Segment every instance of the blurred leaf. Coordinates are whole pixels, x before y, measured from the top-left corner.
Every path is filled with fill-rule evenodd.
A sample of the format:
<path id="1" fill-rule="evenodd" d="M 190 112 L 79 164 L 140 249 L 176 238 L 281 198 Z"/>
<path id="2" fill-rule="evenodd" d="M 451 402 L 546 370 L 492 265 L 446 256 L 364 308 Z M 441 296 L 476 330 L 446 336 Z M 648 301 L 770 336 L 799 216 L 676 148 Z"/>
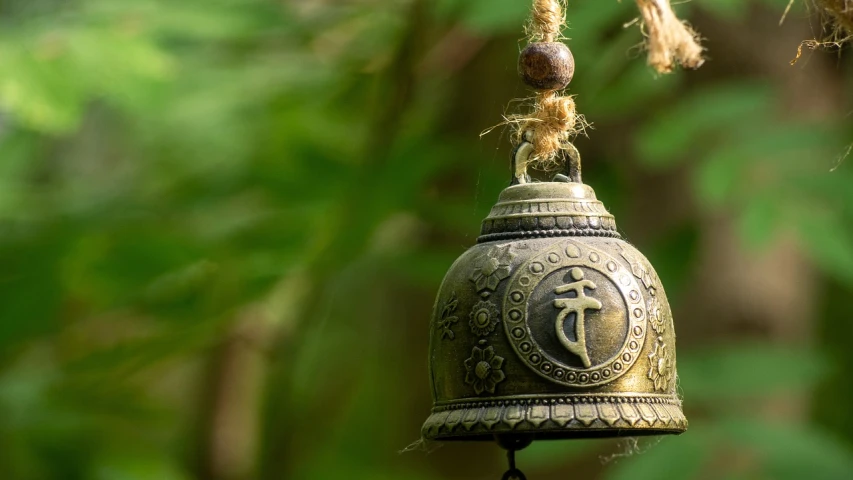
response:
<path id="1" fill-rule="evenodd" d="M 51 49 L 63 47 L 51 45 L 48 38 L 40 55 L 31 49 L 18 49 L 17 45 L 8 42 L 0 45 L 0 105 L 24 124 L 36 129 L 54 133 L 67 132 L 77 128 L 86 98 L 84 86 L 74 81 L 73 69 L 74 65 L 68 59 L 57 54 Z"/>
<path id="2" fill-rule="evenodd" d="M 679 227 L 673 227 L 665 235 L 658 239 L 647 248 L 642 249 L 660 277 L 662 284 L 666 286 L 666 294 L 672 304 L 677 303 L 680 296 L 685 287 L 695 265 L 700 237 L 700 233 L 693 224 L 686 224 Z"/>
<path id="3" fill-rule="evenodd" d="M 731 21 L 741 19 L 749 7 L 749 3 L 742 0 L 697 0 L 694 4 L 695 6 L 699 6 L 706 10 L 727 20 Z"/>
<path id="4" fill-rule="evenodd" d="M 637 149 L 643 164 L 649 168 L 662 169 L 670 167 L 689 153 L 692 147 L 705 144 L 709 136 L 724 130 L 736 130 L 738 125 L 755 123 L 765 115 L 772 99 L 772 92 L 767 84 L 738 82 L 718 85 L 695 91 L 670 108 L 660 110 L 659 114 L 641 130 L 637 133 Z"/>
<path id="5" fill-rule="evenodd" d="M 4 319 L 0 324 L 0 346 L 7 346 L 13 343 L 28 340 L 36 336 L 46 334 L 58 325 L 59 320 L 58 316 L 63 300 L 63 292 L 58 266 L 66 252 L 68 231 L 61 228 L 27 231 L 19 236 L 10 236 L 0 239 L 0 265 L 4 266 L 0 274 L 0 318 Z M 28 230 L 22 226 L 21 230 Z"/>
<path id="6" fill-rule="evenodd" d="M 587 102 L 594 101 L 596 109 L 600 115 L 610 115 L 616 117 L 621 117 L 638 113 L 642 114 L 654 108 L 654 103 L 676 88 L 682 79 L 680 75 L 667 75 L 656 77 L 650 74 L 648 65 L 638 62 L 631 62 L 625 72 L 618 76 L 611 85 L 601 85 L 601 91 L 608 94 L 593 96 L 589 93 L 584 97 Z M 618 64 L 623 65 L 625 60 L 624 56 L 620 54 Z"/>
<path id="7" fill-rule="evenodd" d="M 711 457 L 714 438 L 707 429 L 690 429 L 688 434 L 676 437 L 662 437 L 659 442 L 654 443 L 624 458 L 614 460 L 612 467 L 606 472 L 606 480 L 681 480 L 694 478 L 704 470 L 704 465 Z"/>
<path id="8" fill-rule="evenodd" d="M 492 33 L 509 30 L 517 30 L 525 21 L 531 6 L 525 2 L 484 0 L 467 0 L 461 3 L 465 5 L 461 18 L 472 30 L 482 33 Z"/>
<path id="9" fill-rule="evenodd" d="M 391 266 L 393 270 L 399 272 L 407 278 L 418 284 L 429 286 L 433 288 L 437 287 L 447 271 L 456 259 L 463 252 L 459 251 L 450 251 L 446 252 L 434 251 L 426 251 L 421 250 L 391 258 Z"/>
<path id="10" fill-rule="evenodd" d="M 695 170 L 693 180 L 695 187 L 697 199 L 706 207 L 713 208 L 718 208 L 733 196 L 743 182 L 744 163 L 742 157 L 738 155 L 731 155 L 732 151 L 722 150 L 711 153 Z"/>
<path id="11" fill-rule="evenodd" d="M 781 200 L 765 193 L 755 195 L 749 199 L 738 217 L 739 230 L 747 246 L 756 250 L 768 244 L 775 236 L 777 227 L 782 217 Z"/>
<path id="12" fill-rule="evenodd" d="M 814 209 L 803 213 L 797 217 L 798 227 L 804 246 L 809 254 L 817 264 L 840 280 L 853 285 L 853 234 L 846 223 L 838 216 L 829 212 Z"/>
<path id="13" fill-rule="evenodd" d="M 853 451 L 841 441 L 811 426 L 791 424 L 786 422 L 770 423 L 746 417 L 739 417 L 726 420 L 720 424 L 721 429 L 732 444 L 749 448 L 759 453 L 763 471 L 775 480 L 797 480 L 805 478 L 820 480 L 838 480 L 850 477 L 853 473 Z"/>
<path id="14" fill-rule="evenodd" d="M 603 442 L 589 441 L 570 442 L 558 441 L 541 441 L 533 443 L 517 454 L 517 463 L 524 466 L 525 470 L 546 470 L 565 465 L 577 460 L 579 457 L 592 454 L 600 445 Z"/>
<path id="15" fill-rule="evenodd" d="M 764 397 L 782 393 L 802 391 L 820 381 L 827 369 L 824 359 L 816 352 L 803 346 L 789 347 L 766 344 L 743 344 L 689 352 L 678 356 L 679 381 L 685 397 L 708 404 L 721 399 L 734 398 Z"/>
<path id="16" fill-rule="evenodd" d="M 28 186 L 28 181 L 34 171 L 44 147 L 41 142 L 41 138 L 28 132 L 14 131 L 8 131 L 0 134 L 0 157 L 4 160 L 0 161 L 0 220 L 20 220 L 35 213 L 32 204 L 28 202 L 31 192 Z M 0 133 L 3 128 L 2 117 L 0 117 Z"/>
<path id="17" fill-rule="evenodd" d="M 160 455 L 146 455 L 132 456 L 125 454 L 106 456 L 100 459 L 91 478 L 95 480 L 188 480 L 192 477 L 183 471 L 175 460 L 168 459 Z"/>

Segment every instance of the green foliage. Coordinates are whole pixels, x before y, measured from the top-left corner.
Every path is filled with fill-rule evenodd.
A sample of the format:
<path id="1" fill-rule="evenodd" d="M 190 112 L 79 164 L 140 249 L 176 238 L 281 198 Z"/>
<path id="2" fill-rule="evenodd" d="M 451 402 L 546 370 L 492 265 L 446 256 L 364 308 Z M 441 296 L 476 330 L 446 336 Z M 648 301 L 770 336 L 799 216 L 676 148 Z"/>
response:
<path id="1" fill-rule="evenodd" d="M 261 377 L 256 394 L 240 411 L 258 423 L 256 463 L 244 478 L 440 478 L 429 458 L 394 453 L 414 439 L 427 406 L 422 342 L 430 298 L 448 265 L 475 236 L 478 222 L 506 181 L 505 161 L 478 142 L 479 122 L 461 135 L 458 99 L 506 83 L 465 65 L 443 77 L 423 66 L 436 44 L 458 28 L 486 41 L 467 63 L 497 63 L 491 52 L 506 54 L 507 64 L 488 71 L 511 73 L 528 2 L 487 0 L 308 2 L 257 0 L 81 0 L 4 1 L 0 19 L 0 322 L 0 479 L 204 479 L 214 402 L 225 393 L 250 391 L 239 382 Z M 650 175 L 688 170 L 692 197 L 708 214 L 731 209 L 746 242 L 756 250 L 793 231 L 823 270 L 853 284 L 853 193 L 849 161 L 830 171 L 849 142 L 849 126 L 778 114 L 775 87 L 743 78 L 688 87 L 681 75 L 656 78 L 635 55 L 641 32 L 622 26 L 637 15 L 632 1 L 569 2 L 570 36 L 579 72 L 571 88 L 588 119 L 603 125 L 637 125 L 620 133 L 641 161 L 629 167 Z M 770 396 L 806 394 L 829 368 L 815 352 L 753 345 L 692 353 L 678 350 L 686 406 L 703 410 L 689 433 L 613 462 L 608 478 L 660 479 L 662 462 L 670 478 L 700 478 L 731 442 L 760 459 L 754 478 L 841 478 L 852 469 L 848 446 L 811 424 L 780 425 L 770 419 L 742 418 L 756 412 L 716 407 Z M 648 252 L 677 303 L 703 235 L 692 217 L 655 237 Z M 599 452 L 607 442 L 538 444 L 519 454 L 519 463 L 544 472 Z M 592 161 L 599 195 L 617 208 L 630 202 L 620 192 L 624 159 Z M 228 348 L 243 348 L 251 354 L 234 387 L 218 389 Z M 734 20 L 744 15 L 745 2 L 698 2 L 699 7 Z M 497 104 L 521 93 L 508 88 Z"/>
<path id="2" fill-rule="evenodd" d="M 824 377 L 826 369 L 825 362 L 814 351 L 757 344 L 753 345 L 746 344 L 692 352 L 689 356 L 679 358 L 678 364 L 680 380 L 679 384 L 686 394 L 710 402 L 741 398 L 756 398 L 778 395 L 782 395 L 805 390 L 813 386 Z"/>
<path id="3" fill-rule="evenodd" d="M 741 345 L 716 348 L 678 357 L 679 385 L 686 399 L 688 412 L 697 407 L 713 412 L 713 422 L 704 419 L 692 420 L 687 434 L 676 438 L 667 438 L 643 447 L 626 458 L 617 461 L 607 479 L 701 478 L 701 474 L 715 462 L 727 458 L 732 459 L 731 465 L 718 466 L 718 473 L 735 475 L 740 468 L 737 458 L 748 459 L 749 478 L 791 479 L 806 476 L 824 479 L 841 479 L 853 472 L 853 452 L 843 443 L 817 428 L 798 422 L 779 422 L 755 409 L 763 402 L 800 395 L 822 380 L 826 373 L 826 362 L 811 350 L 772 347 L 765 345 Z"/>
<path id="4" fill-rule="evenodd" d="M 709 439 L 701 431 L 697 434 L 691 431 L 691 435 L 683 438 L 664 438 L 645 446 L 637 452 L 630 452 L 627 458 L 614 460 L 608 476 L 608 480 L 653 479 L 668 480 L 676 480 L 699 477 L 711 455 Z"/>
<path id="5" fill-rule="evenodd" d="M 845 207 L 849 194 L 840 191 L 839 184 L 853 183 L 853 170 L 844 165 L 832 169 L 832 161 L 847 151 L 848 136 L 842 128 L 829 122 L 805 122 L 797 118 L 776 115 L 772 100 L 778 96 L 769 85 L 740 82 L 696 91 L 657 116 L 637 135 L 637 148 L 648 168 L 669 169 L 682 162 L 695 163 L 694 186 L 698 200 L 709 210 L 732 209 L 737 213 L 739 230 L 748 245 L 755 249 L 765 246 L 780 233 L 795 232 L 818 264 L 831 274 L 850 283 L 853 259 L 849 246 L 852 233 L 850 210 Z"/>

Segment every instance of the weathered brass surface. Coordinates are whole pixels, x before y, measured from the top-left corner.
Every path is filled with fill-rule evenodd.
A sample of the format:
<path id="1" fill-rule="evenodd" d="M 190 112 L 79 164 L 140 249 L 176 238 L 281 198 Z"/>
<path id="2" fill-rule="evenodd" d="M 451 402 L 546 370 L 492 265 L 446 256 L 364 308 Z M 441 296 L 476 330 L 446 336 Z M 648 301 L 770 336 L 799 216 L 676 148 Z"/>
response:
<path id="1" fill-rule="evenodd" d="M 670 308 L 661 282 L 645 256 L 619 236 L 614 219 L 587 185 L 569 181 L 516 183 L 504 190 L 482 226 L 478 244 L 463 254 L 450 268 L 439 291 L 432 318 L 429 364 L 434 400 L 433 412 L 422 427 L 423 438 L 434 440 L 486 440 L 503 439 L 578 438 L 682 433 L 688 427 L 676 391 L 675 336 Z"/>

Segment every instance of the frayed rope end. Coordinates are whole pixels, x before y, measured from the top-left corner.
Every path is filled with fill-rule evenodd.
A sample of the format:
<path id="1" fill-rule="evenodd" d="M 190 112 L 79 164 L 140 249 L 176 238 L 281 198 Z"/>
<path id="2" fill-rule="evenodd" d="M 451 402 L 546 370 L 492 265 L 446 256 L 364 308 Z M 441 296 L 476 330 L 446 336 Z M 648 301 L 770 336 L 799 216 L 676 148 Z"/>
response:
<path id="1" fill-rule="evenodd" d="M 423 452 L 428 454 L 443 446 L 443 444 L 438 442 L 427 440 L 423 438 L 419 438 L 404 448 L 399 451 L 398 450 L 398 454 L 403 454 L 415 451 Z"/>
<path id="2" fill-rule="evenodd" d="M 636 0 L 643 20 L 641 28 L 647 38 L 648 62 L 658 73 L 671 73 L 677 64 L 690 69 L 697 69 L 704 63 L 703 50 L 699 42 L 699 36 L 687 23 L 680 20 L 674 13 L 668 0 Z"/>

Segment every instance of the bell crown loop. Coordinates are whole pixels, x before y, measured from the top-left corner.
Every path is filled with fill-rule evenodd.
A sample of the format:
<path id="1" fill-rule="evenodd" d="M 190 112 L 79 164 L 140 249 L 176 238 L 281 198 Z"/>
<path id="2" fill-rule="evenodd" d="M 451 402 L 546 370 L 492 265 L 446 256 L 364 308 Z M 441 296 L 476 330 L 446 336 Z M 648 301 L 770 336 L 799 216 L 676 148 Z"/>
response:
<path id="1" fill-rule="evenodd" d="M 531 179 L 527 173 L 527 168 L 530 163 L 534 150 L 533 139 L 534 131 L 528 130 L 522 136 L 522 141 L 513 151 L 511 157 L 512 178 L 511 185 L 531 183 Z M 581 159 L 580 154 L 574 144 L 568 142 L 563 145 L 563 148 L 560 153 L 565 169 L 563 174 L 557 174 L 554 178 L 553 182 L 567 182 L 582 183 L 581 170 Z"/>

